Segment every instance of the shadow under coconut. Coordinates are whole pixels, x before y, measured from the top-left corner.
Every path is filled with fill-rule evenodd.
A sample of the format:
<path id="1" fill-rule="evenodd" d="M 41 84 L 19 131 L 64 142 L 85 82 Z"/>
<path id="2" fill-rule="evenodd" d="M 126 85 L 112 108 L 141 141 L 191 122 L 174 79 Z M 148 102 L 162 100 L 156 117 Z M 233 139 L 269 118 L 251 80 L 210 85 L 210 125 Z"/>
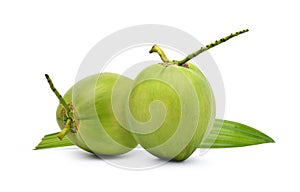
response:
<path id="1" fill-rule="evenodd" d="M 185 167 L 193 166 L 197 165 L 204 166 L 208 164 L 207 159 L 200 155 L 195 154 L 190 157 L 184 161 L 178 161 L 166 160 L 158 158 L 152 155 L 146 151 L 141 148 L 137 148 L 127 153 L 120 155 L 98 155 L 84 151 L 76 147 L 67 147 L 63 148 L 58 148 L 54 150 L 64 150 L 75 159 L 79 160 L 88 161 L 92 161 L 97 162 L 95 161 L 106 162 L 112 166 L 127 170 L 134 170 L 138 171 L 155 169 L 156 168 L 168 166 L 173 167 L 173 166 L 186 168 Z"/>
<path id="2" fill-rule="evenodd" d="M 57 148 L 53 148 L 53 150 L 62 150 L 67 152 L 74 156 L 74 158 L 86 160 L 112 160 L 117 159 L 126 158 L 127 154 L 115 155 L 108 155 L 96 154 L 85 151 L 79 148 L 74 146 L 70 146 L 70 147 Z"/>
<path id="3" fill-rule="evenodd" d="M 195 154 L 194 154 L 187 159 L 183 161 L 170 160 L 166 160 L 157 158 L 156 160 L 158 163 L 165 162 L 165 166 L 175 166 L 176 164 L 177 168 L 179 166 L 185 166 L 183 167 L 190 166 L 199 165 L 204 166 L 208 164 L 210 164 L 209 163 L 206 158 L 202 155 L 200 155 L 195 152 Z"/>

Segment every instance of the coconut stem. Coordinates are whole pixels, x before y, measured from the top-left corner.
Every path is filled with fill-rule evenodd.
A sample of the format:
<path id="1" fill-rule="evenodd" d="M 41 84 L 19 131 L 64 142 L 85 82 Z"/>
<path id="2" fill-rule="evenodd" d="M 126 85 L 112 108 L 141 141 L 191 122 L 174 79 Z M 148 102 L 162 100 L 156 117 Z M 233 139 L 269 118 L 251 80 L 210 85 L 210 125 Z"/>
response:
<path id="1" fill-rule="evenodd" d="M 242 30 L 235 33 L 231 33 L 231 34 L 221 39 L 217 40 L 214 42 L 212 42 L 212 43 L 200 48 L 200 49 L 189 55 L 185 58 L 182 60 L 177 62 L 176 64 L 180 66 L 182 65 L 193 58 L 197 56 L 201 53 L 208 50 L 209 49 L 214 47 L 232 38 L 233 37 L 237 36 L 241 34 L 250 31 L 247 29 L 243 30 Z"/>
<path id="2" fill-rule="evenodd" d="M 51 89 L 55 94 L 57 98 L 58 98 L 61 105 L 65 108 L 66 112 L 66 116 L 69 117 L 70 109 L 70 108 L 67 104 L 66 102 L 61 95 L 54 86 L 52 81 L 48 74 L 45 74 L 45 76 L 48 82 Z"/>
<path id="3" fill-rule="evenodd" d="M 158 54 L 163 62 L 170 62 L 170 61 L 167 57 L 164 52 L 159 46 L 155 45 L 154 45 L 149 52 L 149 53 L 153 53 L 154 52 L 158 53 Z"/>
<path id="4" fill-rule="evenodd" d="M 65 126 L 57 136 L 60 140 L 62 140 L 66 134 L 70 131 L 71 127 L 71 120 L 69 117 L 66 122 Z"/>

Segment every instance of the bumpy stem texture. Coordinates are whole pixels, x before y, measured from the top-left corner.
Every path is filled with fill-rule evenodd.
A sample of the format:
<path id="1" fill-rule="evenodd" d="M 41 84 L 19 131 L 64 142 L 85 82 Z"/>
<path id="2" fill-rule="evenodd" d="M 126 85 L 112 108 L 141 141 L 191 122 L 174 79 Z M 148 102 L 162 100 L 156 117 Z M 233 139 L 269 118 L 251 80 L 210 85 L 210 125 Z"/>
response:
<path id="1" fill-rule="evenodd" d="M 179 61 L 178 62 L 177 64 L 181 66 L 182 65 L 193 58 L 197 56 L 201 53 L 208 50 L 209 49 L 214 47 L 232 38 L 233 37 L 237 36 L 241 34 L 250 31 L 247 29 L 234 33 L 231 33 L 231 34 L 221 39 L 217 40 L 214 42 L 205 46 L 200 48 L 200 49 L 193 53 L 189 55 L 185 58 L 183 60 Z"/>
<path id="2" fill-rule="evenodd" d="M 153 53 L 154 52 L 158 53 L 158 54 L 163 62 L 169 62 L 170 61 L 167 57 L 164 52 L 159 46 L 155 45 L 154 45 L 149 52 L 149 53 Z"/>
<path id="3" fill-rule="evenodd" d="M 57 98 L 58 98 L 61 105 L 65 108 L 67 117 L 69 117 L 70 109 L 70 108 L 65 101 L 61 95 L 54 86 L 52 81 L 48 74 L 45 74 L 45 76 L 48 82 L 51 89 L 55 94 Z"/>

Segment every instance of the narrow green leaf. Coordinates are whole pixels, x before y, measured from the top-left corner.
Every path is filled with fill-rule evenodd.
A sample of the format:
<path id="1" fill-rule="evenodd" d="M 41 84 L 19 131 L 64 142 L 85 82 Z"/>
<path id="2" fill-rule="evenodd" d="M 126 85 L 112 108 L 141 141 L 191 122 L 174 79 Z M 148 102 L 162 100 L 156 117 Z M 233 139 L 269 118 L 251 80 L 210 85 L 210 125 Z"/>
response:
<path id="1" fill-rule="evenodd" d="M 240 147 L 260 144 L 267 143 L 274 143 L 273 139 L 265 134 L 249 126 L 236 122 L 226 120 L 222 120 L 216 119 L 212 130 L 206 138 L 201 144 L 198 148 L 225 148 Z M 61 140 L 57 139 L 57 133 L 53 133 L 44 136 L 39 144 L 35 148 L 35 150 L 42 149 L 61 147 L 70 146 L 74 145 L 65 137 Z"/>
<path id="2" fill-rule="evenodd" d="M 222 120 L 216 119 L 212 130 L 205 140 L 203 141 L 199 147 L 200 148 L 221 148 L 240 147 L 260 144 L 267 143 L 274 143 L 274 140 L 270 137 L 263 133 L 249 126 L 236 122 L 226 120 Z"/>
<path id="3" fill-rule="evenodd" d="M 44 149 L 60 147 L 71 146 L 75 144 L 71 143 L 65 136 L 62 140 L 59 140 L 57 137 L 58 132 L 56 133 L 54 133 L 46 135 L 42 138 L 41 142 L 36 146 L 34 150 Z"/>

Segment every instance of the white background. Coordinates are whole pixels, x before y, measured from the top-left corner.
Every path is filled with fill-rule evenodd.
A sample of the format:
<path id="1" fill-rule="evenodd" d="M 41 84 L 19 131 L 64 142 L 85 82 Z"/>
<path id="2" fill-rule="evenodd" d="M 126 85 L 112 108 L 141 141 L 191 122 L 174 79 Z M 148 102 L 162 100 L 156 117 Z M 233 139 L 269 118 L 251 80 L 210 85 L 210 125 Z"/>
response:
<path id="1" fill-rule="evenodd" d="M 53 1 L 47 3 L 39 1 L 0 1 L 0 34 L 1 138 L 0 191 L 60 191 L 64 190 L 75 191 L 161 191 L 248 191 L 299 191 L 299 142 L 300 128 L 298 123 L 300 100 L 299 84 L 300 80 L 299 37 L 299 13 L 297 1 L 286 0 L 282 1 L 188 1 L 110 1 L 106 3 L 95 1 Z M 171 163 L 155 169 L 144 171 L 132 171 L 116 168 L 75 148 L 36 151 L 32 150 L 44 134 L 59 131 L 55 119 L 55 110 L 58 102 L 50 90 L 44 78 L 44 73 L 50 73 L 58 89 L 64 92 L 73 84 L 79 66 L 85 55 L 99 40 L 120 29 L 135 25 L 148 23 L 169 25 L 183 30 L 198 38 L 200 42 L 205 44 L 237 30 L 249 28 L 250 32 L 215 48 L 210 51 L 222 74 L 226 90 L 226 119 L 238 121 L 252 126 L 266 133 L 275 139 L 277 143 L 240 148 L 211 150 L 205 155 L 200 157 L 196 154 L 183 163 Z"/>

